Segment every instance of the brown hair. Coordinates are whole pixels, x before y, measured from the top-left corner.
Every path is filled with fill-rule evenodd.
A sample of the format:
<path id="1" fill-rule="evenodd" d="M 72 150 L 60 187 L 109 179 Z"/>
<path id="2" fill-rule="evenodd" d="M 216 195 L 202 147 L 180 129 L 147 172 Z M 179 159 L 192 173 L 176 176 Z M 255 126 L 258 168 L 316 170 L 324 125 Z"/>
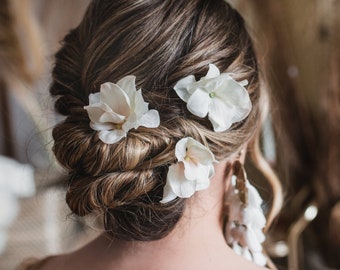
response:
<path id="1" fill-rule="evenodd" d="M 249 140 L 254 134 L 260 122 L 258 106 L 259 93 L 258 88 L 257 66 L 250 40 L 240 16 L 222 0 L 187 0 L 183 1 L 157 0 L 120 0 L 110 1 L 98 0 L 91 3 L 81 24 L 66 36 L 62 48 L 56 55 L 56 63 L 53 73 L 53 83 L 50 91 L 52 96 L 58 96 L 54 108 L 67 118 L 53 129 L 54 152 L 58 160 L 69 172 L 68 188 L 66 197 L 68 205 L 74 213 L 81 216 L 94 212 L 103 213 L 105 228 L 113 237 L 128 240 L 154 240 L 166 236 L 173 228 L 182 215 L 185 199 L 178 198 L 170 203 L 160 204 L 169 164 L 175 162 L 174 148 L 177 141 L 186 136 L 190 136 L 209 146 L 217 159 L 226 158 L 240 149 L 243 143 Z M 222 133 L 214 133 L 210 122 L 206 119 L 198 118 L 188 112 L 185 104 L 176 94 L 172 88 L 177 81 L 190 74 L 194 74 L 197 79 L 205 75 L 209 63 L 213 63 L 223 72 L 232 72 L 236 80 L 248 79 L 249 83 L 247 87 L 254 107 L 245 121 L 233 125 L 231 129 Z M 127 75 L 135 75 L 137 86 L 142 88 L 144 98 L 149 104 L 149 109 L 158 109 L 161 120 L 160 128 L 155 129 L 146 129 L 141 127 L 128 133 L 127 138 L 113 145 L 103 143 L 89 125 L 89 118 L 83 107 L 88 104 L 89 93 L 98 92 L 101 84 L 105 82 L 115 82 Z"/>

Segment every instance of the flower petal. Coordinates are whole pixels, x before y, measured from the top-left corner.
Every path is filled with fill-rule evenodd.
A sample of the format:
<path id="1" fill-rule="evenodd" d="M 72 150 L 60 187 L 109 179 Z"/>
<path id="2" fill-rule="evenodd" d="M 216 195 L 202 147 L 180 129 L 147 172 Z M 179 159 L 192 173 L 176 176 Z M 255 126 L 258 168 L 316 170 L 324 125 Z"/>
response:
<path id="1" fill-rule="evenodd" d="M 234 114 L 234 109 L 229 107 L 218 98 L 213 98 L 213 100 L 209 108 L 209 113 L 208 117 L 212 124 L 215 132 L 221 132 L 227 130 L 232 125 L 232 121 Z"/>
<path id="2" fill-rule="evenodd" d="M 175 84 L 174 89 L 179 97 L 183 100 L 183 101 L 188 102 L 189 98 L 192 93 L 189 92 L 188 87 L 195 83 L 196 81 L 194 76 L 192 75 L 190 75 L 180 80 Z"/>
<path id="3" fill-rule="evenodd" d="M 99 119 L 99 122 L 102 123 L 112 123 L 119 124 L 123 123 L 126 118 L 125 116 L 117 114 L 118 113 L 112 112 L 104 112 Z"/>
<path id="4" fill-rule="evenodd" d="M 131 109 L 136 116 L 137 119 L 141 117 L 142 115 L 148 111 L 148 103 L 145 102 L 143 98 L 141 90 L 139 90 L 135 92 L 135 94 L 133 102 Z"/>
<path id="5" fill-rule="evenodd" d="M 184 168 L 184 172 L 186 179 L 188 179 L 190 181 L 195 181 L 199 178 L 197 177 L 206 177 L 207 173 L 205 166 L 199 166 L 199 164 L 197 164 L 193 163 L 195 162 L 183 160 Z"/>
<path id="6" fill-rule="evenodd" d="M 252 106 L 249 95 L 246 89 L 239 83 L 234 80 L 228 75 L 228 79 L 224 80 L 223 84 L 219 86 L 219 87 L 216 91 L 218 97 L 229 107 L 234 109 L 234 113 L 232 119 L 232 123 L 241 121 L 247 117 L 251 110 Z"/>
<path id="7" fill-rule="evenodd" d="M 214 163 L 215 159 L 213 153 L 207 148 L 202 144 L 198 142 L 190 137 L 188 137 L 187 146 L 187 150 L 188 148 L 186 155 L 190 157 L 195 160 L 204 165 L 210 165 L 213 161 Z"/>
<path id="8" fill-rule="evenodd" d="M 170 166 L 168 171 L 167 180 L 172 190 L 178 197 L 183 198 L 187 198 L 191 197 L 194 193 L 195 192 L 196 184 L 194 181 L 188 181 L 185 176 L 184 173 L 184 165 L 180 162 Z"/>
<path id="9" fill-rule="evenodd" d="M 93 93 L 89 95 L 89 105 L 95 104 L 96 103 L 100 103 L 100 94 L 98 91 L 97 93 Z"/>
<path id="10" fill-rule="evenodd" d="M 195 115 L 199 117 L 204 118 L 208 113 L 208 111 L 211 100 L 208 93 L 200 89 L 197 89 L 191 96 L 188 101 L 187 103 L 187 107 L 190 112 Z"/>
<path id="11" fill-rule="evenodd" d="M 240 85 L 244 87 L 248 85 L 248 80 L 244 79 L 246 80 L 243 80 L 237 83 L 241 84 Z"/>
<path id="12" fill-rule="evenodd" d="M 136 88 L 135 83 L 136 77 L 132 75 L 129 75 L 124 77 L 117 82 L 117 85 L 122 89 L 123 89 L 129 98 L 131 100 L 132 100 L 134 95 L 136 91 Z"/>
<path id="13" fill-rule="evenodd" d="M 94 130 L 98 131 L 105 130 L 113 130 L 113 124 L 111 123 L 102 123 L 90 122 L 90 127 Z"/>
<path id="14" fill-rule="evenodd" d="M 159 114 L 157 110 L 148 110 L 138 121 L 138 126 L 143 126 L 149 128 L 157 128 L 160 124 L 160 119 Z"/>
<path id="15" fill-rule="evenodd" d="M 209 181 L 209 178 L 214 174 L 210 175 L 212 171 L 213 172 L 215 171 L 211 170 L 211 166 L 207 165 L 195 164 L 192 162 L 185 162 L 184 160 L 185 168 L 184 173 L 186 178 L 189 180 L 194 181 Z"/>
<path id="16" fill-rule="evenodd" d="M 122 127 L 122 131 L 123 129 L 126 133 L 130 130 L 133 129 L 137 129 L 139 125 L 138 124 L 136 119 L 136 115 L 134 114 L 133 114 L 129 116 L 124 123 Z"/>
<path id="17" fill-rule="evenodd" d="M 162 203 L 167 203 L 177 198 L 177 195 L 173 192 L 171 187 L 168 182 L 167 182 L 165 186 L 164 185 L 163 195 L 163 199 L 159 202 Z"/>
<path id="18" fill-rule="evenodd" d="M 201 181 L 199 182 L 209 181 L 209 179 L 214 173 L 214 169 L 211 169 L 211 166 L 213 167 L 213 165 L 209 165 L 196 164 L 193 162 L 183 161 L 185 169 L 184 172 L 186 179 L 190 180 L 191 181 Z"/>
<path id="19" fill-rule="evenodd" d="M 130 114 L 130 100 L 128 96 L 118 85 L 108 82 L 101 85 L 101 100 L 102 102 L 107 104 L 112 110 L 118 114 L 122 115 L 127 116 Z"/>
<path id="20" fill-rule="evenodd" d="M 216 66 L 217 65 L 211 64 L 209 64 L 209 69 L 206 76 L 201 79 L 209 79 L 217 77 L 220 75 L 220 71 L 219 70 Z"/>
<path id="21" fill-rule="evenodd" d="M 177 142 L 175 148 L 175 155 L 178 161 L 183 161 L 186 156 L 187 148 L 187 143 L 189 138 L 183 138 Z"/>
<path id="22" fill-rule="evenodd" d="M 214 174 L 214 168 L 212 164 L 215 160 L 214 156 L 210 150 L 203 145 L 197 141 L 190 137 L 185 138 L 177 142 L 175 150 L 175 153 L 177 160 L 183 162 L 184 168 L 184 173 L 187 180 L 205 182 L 203 181 L 209 182 L 209 178 Z"/>
<path id="23" fill-rule="evenodd" d="M 104 143 L 111 144 L 118 142 L 123 138 L 126 136 L 126 132 L 120 129 L 117 129 L 113 130 L 109 130 L 111 131 L 103 130 L 99 132 L 99 137 Z"/>
<path id="24" fill-rule="evenodd" d="M 106 104 L 100 103 L 96 103 L 91 105 L 85 106 L 84 105 L 84 109 L 88 111 L 87 112 L 91 121 L 95 122 L 99 122 L 99 120 L 101 116 L 105 111 L 107 108 Z"/>
<path id="25" fill-rule="evenodd" d="M 234 116 L 232 120 L 233 123 L 239 122 L 245 119 L 249 114 L 251 110 L 252 109 L 244 108 L 235 108 L 235 111 Z"/>
<path id="26" fill-rule="evenodd" d="M 203 178 L 199 177 L 196 182 L 196 191 L 204 190 L 208 188 L 210 185 L 210 181 L 209 177 Z"/>

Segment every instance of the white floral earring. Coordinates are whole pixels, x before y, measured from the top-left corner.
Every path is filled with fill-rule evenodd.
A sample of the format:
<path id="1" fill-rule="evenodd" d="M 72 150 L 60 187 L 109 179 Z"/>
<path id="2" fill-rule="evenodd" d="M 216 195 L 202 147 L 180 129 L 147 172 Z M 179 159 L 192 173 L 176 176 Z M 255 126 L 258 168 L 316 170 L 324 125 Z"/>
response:
<path id="1" fill-rule="evenodd" d="M 245 173 L 244 167 L 240 161 L 236 161 L 233 165 L 233 174 L 231 180 L 230 186 L 226 194 L 225 201 L 225 208 L 227 219 L 225 226 L 225 237 L 228 244 L 237 254 L 261 266 L 265 266 L 267 262 L 267 258 L 262 251 L 262 244 L 265 240 L 265 236 L 263 230 L 266 224 L 266 219 L 261 208 L 262 200 L 256 188 L 250 184 Z"/>

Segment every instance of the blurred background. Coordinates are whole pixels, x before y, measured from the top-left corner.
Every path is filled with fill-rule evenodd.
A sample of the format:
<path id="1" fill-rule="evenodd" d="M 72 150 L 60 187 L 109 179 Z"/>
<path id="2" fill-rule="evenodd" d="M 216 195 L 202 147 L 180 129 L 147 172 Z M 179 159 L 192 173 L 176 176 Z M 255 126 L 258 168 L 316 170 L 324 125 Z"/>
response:
<path id="1" fill-rule="evenodd" d="M 272 106 L 263 133 L 262 147 L 266 158 L 277 172 L 284 188 L 284 208 L 269 232 L 266 247 L 274 262 L 282 269 L 340 269 L 340 50 L 340 0 L 289 0 L 281 1 L 259 0 L 228 0 L 242 14 L 253 38 L 263 81 L 262 87 L 268 91 Z M 30 257 L 42 258 L 46 255 L 70 251 L 97 235 L 100 231 L 92 220 L 83 221 L 71 216 L 65 203 L 63 187 L 63 172 L 56 163 L 51 153 L 52 142 L 51 131 L 59 116 L 55 115 L 48 91 L 54 54 L 60 46 L 60 42 L 67 32 L 78 24 L 90 0 L 0 0 L 0 217 L 0 269 L 6 270 L 13 269 L 24 259 Z"/>
<path id="2" fill-rule="evenodd" d="M 75 248 L 96 234 L 95 230 L 87 230 L 82 221 L 78 221 L 73 217 L 68 217 L 69 211 L 65 202 L 63 188 L 63 173 L 56 163 L 51 153 L 52 142 L 51 131 L 58 118 L 53 111 L 53 105 L 48 93 L 54 54 L 60 46 L 60 42 L 70 29 L 76 26 L 80 21 L 89 2 L 88 0 L 0 0 L 0 108 L 1 112 L 0 137 L 0 205 L 0 269 L 5 270 L 13 269 L 24 259 L 30 257 L 41 258 L 49 254 L 66 252 Z"/>

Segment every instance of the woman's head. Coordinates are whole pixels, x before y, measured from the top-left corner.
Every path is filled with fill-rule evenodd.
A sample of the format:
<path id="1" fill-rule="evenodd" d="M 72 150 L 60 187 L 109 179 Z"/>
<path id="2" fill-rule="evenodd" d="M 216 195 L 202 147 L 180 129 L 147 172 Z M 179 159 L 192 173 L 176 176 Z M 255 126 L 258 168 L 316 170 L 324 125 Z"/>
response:
<path id="1" fill-rule="evenodd" d="M 218 160 L 226 158 L 239 150 L 243 144 L 253 136 L 259 122 L 258 100 L 259 96 L 257 70 L 256 62 L 250 40 L 240 16 L 222 0 L 188 0 L 184 1 L 156 0 L 122 0 L 110 1 L 98 0 L 92 2 L 81 24 L 66 36 L 62 47 L 56 56 L 51 95 L 57 97 L 55 109 L 67 118 L 53 129 L 54 152 L 58 160 L 69 172 L 67 202 L 73 212 L 78 215 L 85 215 L 94 212 L 103 213 L 106 231 L 115 237 L 128 240 L 154 240 L 164 237 L 173 229 L 183 212 L 185 200 L 178 198 L 166 204 L 160 203 L 169 166 L 177 160 L 174 153 L 176 144 L 181 138 L 189 136 L 208 146 Z M 230 72 L 237 81 L 247 79 L 249 83 L 247 87 L 253 106 L 249 116 L 243 121 L 235 124 L 225 132 L 214 132 L 209 119 L 196 117 L 188 111 L 185 104 L 176 94 L 173 88 L 177 81 L 191 74 L 198 79 L 206 74 L 209 63 L 214 64 L 223 72 Z M 160 117 L 160 127 L 153 129 L 141 127 L 129 131 L 126 138 L 114 144 L 106 144 L 98 138 L 98 133 L 89 127 L 90 119 L 84 107 L 89 104 L 89 94 L 98 92 L 102 83 L 115 82 L 128 75 L 136 75 L 136 85 L 142 89 L 144 100 L 149 103 L 149 108 L 158 110 Z"/>

